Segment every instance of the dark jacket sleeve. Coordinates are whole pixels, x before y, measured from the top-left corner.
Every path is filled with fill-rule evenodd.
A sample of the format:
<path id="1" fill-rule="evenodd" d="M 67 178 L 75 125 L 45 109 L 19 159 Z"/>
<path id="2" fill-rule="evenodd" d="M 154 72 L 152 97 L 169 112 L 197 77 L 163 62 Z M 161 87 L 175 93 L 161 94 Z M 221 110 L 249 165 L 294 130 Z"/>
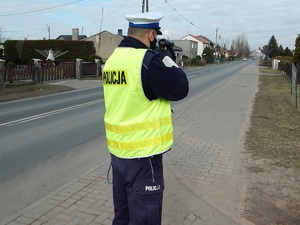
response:
<path id="1" fill-rule="evenodd" d="M 166 67 L 160 59 L 156 55 L 152 60 L 148 68 L 142 70 L 142 81 L 144 92 L 146 96 L 149 100 L 153 100 L 160 97 L 172 101 L 176 101 L 180 100 L 184 98 L 188 95 L 189 89 L 189 83 L 187 79 L 185 72 L 180 68 L 174 67 Z"/>

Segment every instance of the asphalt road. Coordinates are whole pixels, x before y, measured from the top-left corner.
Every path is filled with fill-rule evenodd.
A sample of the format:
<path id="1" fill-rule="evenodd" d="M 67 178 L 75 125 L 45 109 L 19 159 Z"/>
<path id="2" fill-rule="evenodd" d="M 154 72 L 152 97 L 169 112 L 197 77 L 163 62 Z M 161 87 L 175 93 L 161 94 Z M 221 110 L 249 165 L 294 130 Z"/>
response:
<path id="1" fill-rule="evenodd" d="M 0 218 L 4 219 L 14 213 L 82 174 L 109 157 L 105 143 L 103 120 L 104 109 L 102 89 L 94 88 L 86 90 L 76 91 L 48 96 L 0 104 Z M 190 83 L 190 94 L 185 100 L 173 103 L 173 109 L 178 110 L 184 108 L 185 102 L 213 89 L 228 79 L 235 72 L 243 68 L 248 62 L 241 61 L 217 65 L 191 70 L 187 72 Z"/>

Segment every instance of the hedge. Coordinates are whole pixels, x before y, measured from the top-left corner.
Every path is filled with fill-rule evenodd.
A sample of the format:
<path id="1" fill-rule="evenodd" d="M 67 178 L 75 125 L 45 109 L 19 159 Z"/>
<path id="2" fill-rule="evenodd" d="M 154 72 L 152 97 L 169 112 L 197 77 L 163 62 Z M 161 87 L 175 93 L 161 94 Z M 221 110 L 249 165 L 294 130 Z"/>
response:
<path id="1" fill-rule="evenodd" d="M 85 60 L 83 61 L 88 61 L 91 57 L 95 55 L 96 52 L 92 41 L 76 41 L 54 40 L 8 40 L 4 42 L 4 59 L 8 62 L 12 61 L 18 64 L 32 64 L 32 58 L 38 58 L 44 60 L 47 58 L 39 53 L 36 49 L 43 52 L 46 50 L 50 50 L 63 52 L 68 51 L 67 53 L 63 55 L 58 57 L 60 60 L 65 59 L 74 59 L 79 58 Z"/>

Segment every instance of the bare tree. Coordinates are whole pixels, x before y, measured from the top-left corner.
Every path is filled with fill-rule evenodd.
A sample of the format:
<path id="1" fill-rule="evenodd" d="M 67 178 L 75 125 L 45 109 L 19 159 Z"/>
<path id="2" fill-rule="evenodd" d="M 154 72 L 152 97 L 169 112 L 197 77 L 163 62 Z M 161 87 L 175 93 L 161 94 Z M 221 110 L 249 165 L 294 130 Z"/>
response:
<path id="1" fill-rule="evenodd" d="M 233 54 L 237 56 L 238 58 L 247 57 L 249 56 L 251 52 L 250 49 L 246 35 L 244 33 L 242 34 L 237 36 L 235 40 L 232 41 L 232 45 L 231 48 L 233 52 Z"/>

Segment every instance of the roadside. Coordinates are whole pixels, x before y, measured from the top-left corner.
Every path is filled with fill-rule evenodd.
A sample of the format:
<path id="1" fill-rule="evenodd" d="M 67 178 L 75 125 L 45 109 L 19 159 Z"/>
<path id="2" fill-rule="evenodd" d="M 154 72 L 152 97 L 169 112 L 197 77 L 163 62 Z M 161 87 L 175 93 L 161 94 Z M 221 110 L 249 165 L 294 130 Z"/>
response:
<path id="1" fill-rule="evenodd" d="M 23 86 L 19 86 L 10 88 L 6 88 L 0 89 L 0 102 L 6 102 L 23 99 L 34 97 L 42 96 L 69 91 L 74 90 L 76 89 L 71 87 L 60 85 L 51 85 L 44 83 L 42 84 L 28 84 Z"/>
<path id="2" fill-rule="evenodd" d="M 101 77 L 87 76 L 79 80 L 77 79 L 72 79 L 53 81 L 48 81 L 44 83 L 36 84 L 26 81 L 17 81 L 12 84 L 5 84 L 12 87 L 0 89 L 0 103 L 5 102 L 23 99 L 34 97 L 44 96 L 52 94 L 75 90 L 88 88 L 95 87 L 102 87 L 102 82 Z M 194 67 L 187 67 L 183 70 L 188 70 Z M 208 66 L 213 66 L 212 64 Z"/>
<path id="3" fill-rule="evenodd" d="M 291 96 L 290 81 L 290 77 L 274 73 L 274 70 L 261 67 L 259 81 L 259 91 L 256 96 L 251 118 L 251 124 L 246 137 L 246 149 L 251 160 L 247 160 L 249 175 L 246 201 L 245 206 L 244 217 L 248 220 L 257 225 L 273 224 L 276 225 L 300 225 L 300 138 L 300 111 L 296 109 Z"/>
<path id="4" fill-rule="evenodd" d="M 82 80 L 73 79 L 48 82 L 43 83 L 39 84 L 35 84 L 23 82 L 17 82 L 12 85 L 14 87 L 8 88 L 0 89 L 0 102 L 6 102 L 16 100 L 24 99 L 34 97 L 44 96 L 52 94 L 75 90 L 78 89 L 82 89 L 94 87 L 98 87 L 102 86 L 102 82 L 101 82 L 100 78 L 96 78 L 90 77 L 92 78 L 80 79 Z"/>

